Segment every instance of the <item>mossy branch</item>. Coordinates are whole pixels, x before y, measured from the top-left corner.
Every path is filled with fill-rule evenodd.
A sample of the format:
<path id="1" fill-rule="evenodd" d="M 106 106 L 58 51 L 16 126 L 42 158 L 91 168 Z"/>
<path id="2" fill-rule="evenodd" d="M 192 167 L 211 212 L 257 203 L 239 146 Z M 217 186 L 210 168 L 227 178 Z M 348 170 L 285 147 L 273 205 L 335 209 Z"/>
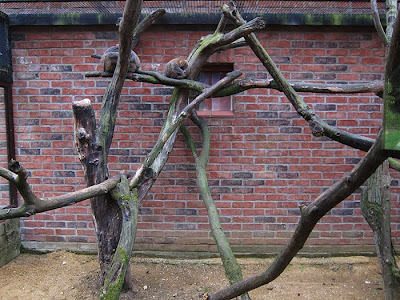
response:
<path id="1" fill-rule="evenodd" d="M 137 24 L 141 12 L 142 0 L 126 0 L 122 19 L 119 23 L 118 34 L 119 53 L 115 69 L 110 82 L 103 96 L 99 120 L 97 125 L 93 134 L 87 134 L 90 141 L 86 143 L 86 146 L 91 148 L 89 152 L 97 155 L 94 160 L 81 160 L 85 170 L 90 170 L 87 176 L 87 185 L 97 184 L 102 182 L 108 178 L 108 157 L 109 151 L 113 138 L 116 119 L 116 115 L 121 93 L 128 69 L 132 45 L 132 35 Z M 96 222 L 95 226 L 97 239 L 98 243 L 101 280 L 103 282 L 108 269 L 113 257 L 119 241 L 122 227 L 121 210 L 116 202 L 111 198 L 109 194 L 91 198 L 91 203 L 92 213 Z M 126 278 L 127 285 L 131 278 Z M 83 124 L 84 122 L 77 121 Z"/>
<path id="2" fill-rule="evenodd" d="M 362 93 L 374 93 L 381 97 L 383 93 L 383 82 L 377 82 L 354 84 L 328 84 L 301 82 L 296 83 L 289 83 L 296 92 L 309 93 L 347 94 Z M 134 73 L 128 73 L 126 78 L 138 82 L 143 82 L 155 84 L 160 84 L 175 87 L 183 88 L 201 92 L 209 86 L 206 84 L 198 81 L 185 79 L 177 79 L 169 78 L 158 72 L 152 71 L 139 70 Z M 223 97 L 237 94 L 250 89 L 257 88 L 266 88 L 273 89 L 284 92 L 274 80 L 241 80 L 222 89 L 212 97 Z M 84 74 L 87 77 L 111 77 L 113 73 L 105 72 L 88 72 Z"/>
<path id="3" fill-rule="evenodd" d="M 242 280 L 244 280 L 240 266 L 237 262 L 233 252 L 225 235 L 222 228 L 217 208 L 211 194 L 207 178 L 206 170 L 210 149 L 210 133 L 206 121 L 199 119 L 194 112 L 191 119 L 200 128 L 202 135 L 202 143 L 201 154 L 197 156 L 197 151 L 192 137 L 190 133 L 184 125 L 182 125 L 181 130 L 183 133 L 195 159 L 195 163 L 197 180 L 197 184 L 199 188 L 201 196 L 208 212 L 209 221 L 212 235 L 215 241 L 222 261 L 226 276 L 230 284 L 233 284 Z M 249 294 L 245 293 L 239 297 L 243 300 L 250 300 Z"/>
<path id="4" fill-rule="evenodd" d="M 256 37 L 254 33 L 245 36 L 246 43 L 250 46 L 254 53 L 272 76 L 279 88 L 285 95 L 298 113 L 302 117 L 308 122 L 314 136 L 324 136 L 348 146 L 365 151 L 366 151 L 371 147 L 374 142 L 373 139 L 367 138 L 344 131 L 329 125 L 318 116 L 304 101 L 287 81 L 267 52 Z M 246 22 L 241 16 L 233 1 L 228 5 L 224 5 L 222 8 L 222 12 L 237 26 L 243 26 Z"/>
<path id="5" fill-rule="evenodd" d="M 214 93 L 240 76 L 242 73 L 238 71 L 233 72 L 229 73 L 222 79 L 209 88 L 207 89 L 184 108 L 182 110 L 179 114 L 162 133 L 156 144 L 151 151 L 147 156 L 143 164 L 137 171 L 135 175 L 132 179 L 130 183 L 130 187 L 134 189 L 138 185 L 145 174 L 157 158 L 167 142 L 176 131 L 182 123 L 184 119 L 188 116 L 191 111 L 203 101 L 213 95 Z"/>
<path id="6" fill-rule="evenodd" d="M 246 36 L 252 32 L 259 30 L 265 27 L 265 21 L 260 18 L 256 18 L 246 23 L 244 23 L 236 28 L 226 33 L 221 33 L 219 26 L 216 31 L 212 34 L 202 38 L 197 44 L 189 55 L 188 60 L 189 79 L 193 79 L 196 78 L 202 67 L 208 58 L 219 49 L 224 46 L 230 45 L 232 43 Z M 223 16 L 222 18 L 224 19 L 227 17 Z"/>
<path id="7" fill-rule="evenodd" d="M 128 180 L 126 176 L 122 173 L 120 182 L 111 192 L 111 196 L 118 204 L 122 213 L 122 227 L 119 242 L 110 264 L 106 271 L 103 287 L 99 298 L 103 300 L 110 299 L 117 300 L 121 291 L 124 281 L 125 275 L 129 266 L 129 260 L 131 256 L 137 228 L 137 220 L 139 205 L 136 189 L 130 190 Z"/>
<path id="8" fill-rule="evenodd" d="M 175 142 L 177 131 L 174 131 L 166 142 L 163 141 L 166 133 L 171 128 L 171 124 L 178 118 L 181 111 L 181 107 L 184 106 L 187 101 L 189 94 L 188 89 L 176 87 L 171 97 L 167 118 L 160 133 L 157 144 L 164 143 L 164 144 L 152 163 L 148 168 L 142 167 L 137 171 L 135 176 L 130 185 L 131 187 L 136 186 L 138 190 L 139 202 L 143 199 L 160 173 L 167 160 Z M 237 39 L 244 35 L 249 32 L 253 31 L 262 26 L 263 22 L 264 21 L 258 20 L 249 25 L 243 26 L 243 32 L 241 33 L 236 29 L 234 33 L 227 36 L 217 32 L 210 38 L 209 36 L 202 39 L 188 57 L 188 63 L 189 65 L 186 71 L 188 80 L 196 78 L 207 59 L 213 54 L 213 50 L 225 44 L 231 43 L 233 38 Z M 221 20 L 221 25 L 224 23 Z M 253 26 L 253 29 L 248 27 Z"/>

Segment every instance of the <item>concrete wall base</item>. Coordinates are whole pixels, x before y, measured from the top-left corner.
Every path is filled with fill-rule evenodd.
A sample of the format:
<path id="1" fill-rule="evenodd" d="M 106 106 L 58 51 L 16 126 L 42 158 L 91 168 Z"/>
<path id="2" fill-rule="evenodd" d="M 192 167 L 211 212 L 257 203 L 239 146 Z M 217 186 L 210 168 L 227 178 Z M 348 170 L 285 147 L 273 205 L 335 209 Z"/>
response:
<path id="1" fill-rule="evenodd" d="M 19 219 L 9 219 L 11 220 L 0 221 L 0 267 L 2 267 L 20 254 L 20 244 L 21 246 L 19 227 L 20 229 L 20 224 Z"/>
<path id="2" fill-rule="evenodd" d="M 196 249 L 196 245 L 191 245 L 187 247 L 189 245 L 164 245 L 161 250 L 158 245 L 140 244 L 136 244 L 133 255 L 134 256 L 177 258 L 206 258 L 219 257 L 214 245 L 210 245 L 209 250 L 201 249 Z M 351 256 L 355 256 L 359 255 L 368 256 L 375 255 L 375 245 L 339 245 L 334 247 L 331 245 L 307 245 L 299 252 L 298 256 L 311 257 Z M 46 252 L 61 250 L 66 250 L 74 252 L 89 254 L 97 254 L 97 246 L 92 243 L 76 243 L 26 242 L 26 241 L 21 243 L 25 251 Z M 256 245 L 242 246 L 234 245 L 232 247 L 237 257 L 273 257 L 282 249 L 283 245 Z"/>

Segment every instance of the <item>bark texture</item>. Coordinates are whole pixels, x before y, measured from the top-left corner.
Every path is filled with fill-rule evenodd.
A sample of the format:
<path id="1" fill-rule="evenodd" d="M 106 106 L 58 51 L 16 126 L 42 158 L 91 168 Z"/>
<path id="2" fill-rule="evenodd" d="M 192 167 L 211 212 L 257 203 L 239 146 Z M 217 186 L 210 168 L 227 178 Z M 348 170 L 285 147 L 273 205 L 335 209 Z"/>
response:
<path id="1" fill-rule="evenodd" d="M 368 184 L 362 195 L 361 207 L 364 216 L 374 233 L 374 237 L 375 241 L 378 260 L 381 268 L 384 285 L 385 300 L 393 300 L 400 299 L 400 271 L 397 264 L 391 237 L 390 198 L 390 183 L 391 181 L 388 162 L 386 161 L 368 180 Z"/>
<path id="2" fill-rule="evenodd" d="M 400 20 L 398 19 L 391 30 L 393 30 L 392 36 L 387 57 L 385 72 L 384 104 L 384 147 L 388 150 L 395 150 L 395 154 L 400 152 L 400 128 L 399 124 L 400 112 Z"/>
<path id="3" fill-rule="evenodd" d="M 112 198 L 117 202 L 122 213 L 122 228 L 117 248 L 114 254 L 110 265 L 106 271 L 103 287 L 100 295 L 100 299 L 118 299 L 120 293 L 123 286 L 125 275 L 129 267 L 129 260 L 131 256 L 134 242 L 136 234 L 138 210 L 139 208 L 137 194 L 136 190 L 130 191 L 129 184 L 127 177 L 123 174 L 121 178 L 121 182 L 111 191 Z"/>
<path id="4" fill-rule="evenodd" d="M 351 93 L 374 92 L 382 96 L 382 83 L 358 85 L 329 85 L 300 83 L 292 84 L 287 82 L 253 32 L 264 27 L 265 23 L 260 17 L 246 23 L 232 3 L 223 7 L 223 14 L 215 32 L 201 39 L 188 57 L 188 79 L 180 80 L 168 78 L 159 73 L 139 70 L 135 73 L 128 73 L 129 57 L 141 34 L 158 17 L 164 14 L 164 10 L 157 11 L 147 17 L 135 28 L 143 1 L 127 0 L 123 17 L 119 23 L 119 56 L 114 73 L 97 72 L 87 75 L 112 77 L 103 99 L 99 122 L 96 123 L 95 115 L 89 99 L 73 102 L 75 124 L 75 138 L 80 160 L 83 166 L 88 187 L 80 191 L 50 198 L 40 199 L 33 192 L 27 181 L 28 173 L 18 162 L 12 161 L 9 170 L 0 167 L 0 175 L 16 185 L 25 203 L 20 207 L 0 211 L 0 219 L 28 216 L 36 213 L 71 204 L 90 198 L 99 246 L 99 258 L 103 286 L 100 299 L 118 299 L 124 280 L 128 284 L 129 258 L 132 251 L 137 225 L 137 215 L 140 201 L 144 198 L 161 171 L 174 145 L 178 130 L 185 118 L 191 115 L 193 120 L 201 129 L 203 142 L 200 156 L 189 133 L 185 133 L 194 156 L 200 192 L 207 208 L 212 232 L 222 259 L 225 270 L 231 286 L 208 296 L 208 299 L 229 299 L 241 295 L 242 299 L 248 299 L 247 291 L 268 283 L 280 275 L 304 244 L 318 221 L 331 209 L 342 201 L 359 187 L 389 155 L 400 157 L 399 152 L 382 151 L 383 138 L 380 134 L 376 140 L 352 134 L 329 126 L 306 104 L 297 92 L 330 93 Z M 210 96 L 232 95 L 253 88 L 272 88 L 283 92 L 296 110 L 309 124 L 315 136 L 324 136 L 349 146 L 368 152 L 361 162 L 345 177 L 330 188 L 307 206 L 300 207 L 301 215 L 299 223 L 292 237 L 269 268 L 260 274 L 245 280 L 221 227 L 216 206 L 211 195 L 206 176 L 206 169 L 210 147 L 210 138 L 207 125 L 196 117 L 194 111 L 199 104 Z M 114 132 L 117 109 L 121 91 L 126 78 L 137 81 L 175 86 L 170 102 L 167 118 L 156 143 L 132 179 L 125 173 L 108 180 L 107 159 Z M 248 44 L 274 79 L 269 81 L 257 81 L 245 80 L 232 82 L 242 74 L 238 71 L 232 72 L 211 87 L 195 81 L 202 67 L 212 54 Z M 397 1 L 387 0 L 388 13 L 386 34 L 389 40 L 393 36 L 388 56 L 385 82 L 384 97 L 391 100 L 392 108 L 399 110 L 400 80 L 400 24 L 394 23 Z M 383 177 L 382 187 L 379 192 L 383 200 L 382 210 L 376 212 L 382 215 L 381 222 L 373 221 L 382 234 L 379 238 L 383 245 L 379 250 L 383 258 L 381 267 L 386 271 L 392 270 L 391 277 L 387 279 L 389 286 L 398 283 L 399 271 L 393 257 L 393 249 L 388 246 L 390 241 L 390 203 L 388 193 L 388 177 Z M 189 89 L 198 91 L 199 95 L 187 105 Z M 224 33 L 229 18 L 236 28 Z M 400 169 L 399 161 L 391 160 L 391 166 Z M 376 0 L 371 0 L 372 8 L 376 7 Z M 400 294 L 392 294 L 392 299 Z M 394 137 L 396 143 L 400 138 Z M 393 290 L 398 291 L 397 284 Z M 394 117 L 394 123 L 399 121 Z"/>

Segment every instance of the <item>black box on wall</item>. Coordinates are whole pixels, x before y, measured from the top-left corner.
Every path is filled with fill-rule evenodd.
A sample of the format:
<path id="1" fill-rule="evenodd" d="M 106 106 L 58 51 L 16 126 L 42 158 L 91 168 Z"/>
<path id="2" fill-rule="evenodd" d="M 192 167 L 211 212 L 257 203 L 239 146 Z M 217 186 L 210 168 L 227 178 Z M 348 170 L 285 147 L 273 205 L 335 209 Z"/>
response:
<path id="1" fill-rule="evenodd" d="M 9 20 L 7 15 L 0 11 L 0 83 L 12 83 L 12 69 L 11 54 L 11 50 L 9 36 Z"/>

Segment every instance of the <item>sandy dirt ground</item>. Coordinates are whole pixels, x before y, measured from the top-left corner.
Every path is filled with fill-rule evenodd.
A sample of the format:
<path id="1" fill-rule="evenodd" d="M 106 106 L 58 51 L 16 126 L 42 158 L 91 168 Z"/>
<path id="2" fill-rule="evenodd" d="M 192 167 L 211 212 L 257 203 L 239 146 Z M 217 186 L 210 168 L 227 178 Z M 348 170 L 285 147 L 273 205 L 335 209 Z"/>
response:
<path id="1" fill-rule="evenodd" d="M 352 300 L 383 299 L 383 288 L 379 268 L 375 257 L 340 257 L 338 258 L 296 258 L 282 275 L 277 279 L 269 284 L 255 290 L 250 293 L 253 300 L 264 299 L 278 299 L 282 300 L 295 299 Z M 99 267 L 96 256 L 82 255 L 62 251 L 42 255 L 22 254 L 13 261 L 0 269 L 0 299 L 39 299 L 43 300 L 52 299 L 97 299 L 99 287 L 98 278 Z M 145 258 L 133 258 L 131 268 L 135 278 L 136 293 L 123 294 L 119 299 L 139 299 L 143 300 L 156 299 L 202 299 L 203 293 L 215 291 L 227 285 L 222 266 L 218 259 L 188 260 Z M 270 263 L 271 259 L 239 259 L 245 278 L 263 271 Z"/>

